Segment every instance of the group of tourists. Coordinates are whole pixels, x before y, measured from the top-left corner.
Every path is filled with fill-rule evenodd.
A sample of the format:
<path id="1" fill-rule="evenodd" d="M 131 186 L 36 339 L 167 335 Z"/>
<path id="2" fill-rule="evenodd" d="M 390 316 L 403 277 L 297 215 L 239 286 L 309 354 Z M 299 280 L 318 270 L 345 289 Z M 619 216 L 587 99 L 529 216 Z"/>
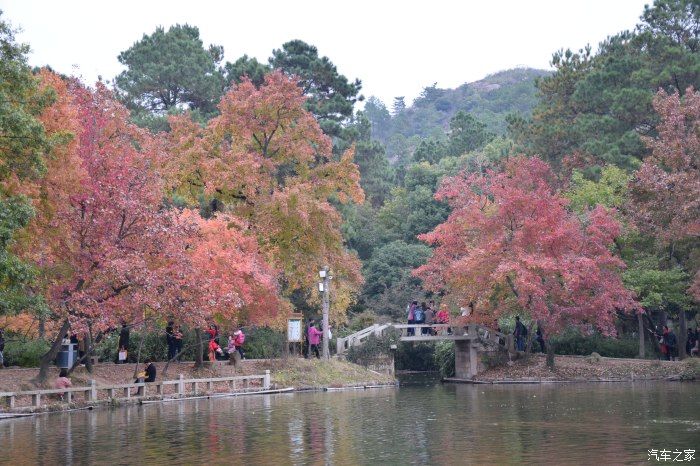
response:
<path id="1" fill-rule="evenodd" d="M 209 338 L 208 343 L 208 357 L 209 361 L 215 361 L 218 359 L 229 359 L 233 360 L 237 353 L 241 360 L 246 358 L 243 349 L 243 345 L 245 341 L 245 335 L 241 328 L 229 333 L 226 346 L 222 347 L 219 340 L 220 334 L 218 326 L 212 323 L 206 331 Z"/>
<path id="2" fill-rule="evenodd" d="M 679 341 L 672 328 L 665 324 L 661 330 L 656 332 L 655 336 L 658 340 L 659 345 L 662 356 L 665 360 L 676 360 L 679 356 Z M 687 356 L 696 356 L 700 355 L 700 325 L 696 329 L 688 328 L 685 348 Z"/>
<path id="3" fill-rule="evenodd" d="M 422 325 L 429 326 L 437 324 L 448 324 L 450 319 L 450 315 L 446 304 L 442 304 L 439 310 L 437 309 L 434 301 L 430 299 L 429 303 L 423 302 L 419 305 L 417 299 L 409 303 L 406 308 L 408 325 Z M 430 327 L 420 327 L 421 335 L 438 335 L 438 329 Z M 407 328 L 407 336 L 415 336 L 415 328 Z"/>
<path id="4" fill-rule="evenodd" d="M 438 335 L 440 327 L 429 327 L 438 324 L 449 324 L 450 320 L 450 314 L 446 304 L 442 304 L 436 313 L 435 301 L 431 300 L 427 303 L 423 302 L 419 305 L 417 299 L 409 303 L 406 308 L 407 319 L 408 325 L 421 325 L 420 331 L 421 335 Z M 513 333 L 517 351 L 525 351 L 526 344 L 528 333 L 528 329 L 521 321 L 519 316 L 516 316 L 515 321 L 516 321 Z M 539 327 L 536 333 L 536 340 L 540 346 L 542 352 L 545 352 L 545 344 L 542 331 Z M 473 304 L 466 308 L 461 308 L 461 317 L 468 317 L 473 309 Z M 415 336 L 416 328 L 407 328 L 407 336 Z M 500 332 L 501 330 L 496 320 L 494 327 L 496 331 Z M 449 327 L 443 331 L 449 334 L 452 332 Z"/>
<path id="5" fill-rule="evenodd" d="M 204 333 L 207 346 L 207 359 L 210 361 L 229 359 L 235 353 L 239 355 L 242 360 L 246 357 L 243 348 L 246 337 L 242 329 L 232 330 L 229 334 L 225 346 L 220 343 L 220 332 L 218 326 L 212 322 Z M 183 340 L 184 336 L 180 325 L 176 325 L 173 320 L 167 322 L 165 329 L 165 337 L 167 348 L 167 361 L 173 361 L 180 362 L 183 354 Z M 119 335 L 117 363 L 126 363 L 128 356 L 130 335 L 129 326 L 123 321 Z"/>

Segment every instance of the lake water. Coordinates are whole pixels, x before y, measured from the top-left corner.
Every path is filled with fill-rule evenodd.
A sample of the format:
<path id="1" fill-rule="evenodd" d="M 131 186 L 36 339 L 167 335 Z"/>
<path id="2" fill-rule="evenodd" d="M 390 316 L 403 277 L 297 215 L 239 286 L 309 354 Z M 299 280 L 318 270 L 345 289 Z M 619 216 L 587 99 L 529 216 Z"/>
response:
<path id="1" fill-rule="evenodd" d="M 650 464 L 648 450 L 700 450 L 700 383 L 630 383 L 547 385 L 440 385 L 428 380 L 395 388 L 358 391 L 301 393 L 187 401 L 46 415 L 30 418 L 0 421 L 0 463 L 33 464 L 345 464 Z"/>

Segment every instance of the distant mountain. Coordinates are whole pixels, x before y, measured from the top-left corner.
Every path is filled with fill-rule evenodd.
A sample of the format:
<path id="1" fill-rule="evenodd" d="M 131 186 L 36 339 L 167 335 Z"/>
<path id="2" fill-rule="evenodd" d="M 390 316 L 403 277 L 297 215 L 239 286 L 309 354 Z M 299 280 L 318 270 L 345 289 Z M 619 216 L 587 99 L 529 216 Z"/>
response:
<path id="1" fill-rule="evenodd" d="M 443 137 L 449 126 L 450 119 L 460 110 L 467 111 L 487 125 L 489 130 L 502 135 L 506 130 L 505 116 L 514 111 L 528 116 L 537 102 L 535 80 L 540 77 L 548 75 L 549 71 L 527 68 L 517 68 L 492 74 L 479 81 L 464 84 L 455 89 L 441 89 L 434 86 L 426 87 L 411 106 L 405 106 L 401 100 L 395 101 L 391 111 L 379 99 L 369 98 L 365 108 L 365 113 L 372 124 L 372 136 L 385 144 L 391 157 L 394 148 L 398 150 L 402 140 L 406 142 L 414 136 L 423 137 L 434 136 Z"/>

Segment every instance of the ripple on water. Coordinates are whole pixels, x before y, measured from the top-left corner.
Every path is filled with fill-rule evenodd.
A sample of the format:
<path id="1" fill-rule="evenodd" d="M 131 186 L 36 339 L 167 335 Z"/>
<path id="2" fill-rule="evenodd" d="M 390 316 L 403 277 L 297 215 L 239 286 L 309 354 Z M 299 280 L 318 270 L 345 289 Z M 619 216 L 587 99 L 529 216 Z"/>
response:
<path id="1" fill-rule="evenodd" d="M 559 463 L 646 463 L 648 448 L 697 448 L 700 425 L 700 384 L 658 384 L 635 385 L 633 397 L 628 384 L 607 387 L 591 384 L 556 386 L 495 386 L 487 388 L 464 385 L 422 385 L 383 390 L 275 395 L 241 398 L 224 398 L 68 413 L 0 422 L 0 444 L 3 450 L 0 462 L 8 460 L 15 464 L 35 464 L 48 461 L 59 464 L 87 462 L 101 464 L 161 463 L 268 464 L 367 464 L 371 463 L 448 464 Z"/>

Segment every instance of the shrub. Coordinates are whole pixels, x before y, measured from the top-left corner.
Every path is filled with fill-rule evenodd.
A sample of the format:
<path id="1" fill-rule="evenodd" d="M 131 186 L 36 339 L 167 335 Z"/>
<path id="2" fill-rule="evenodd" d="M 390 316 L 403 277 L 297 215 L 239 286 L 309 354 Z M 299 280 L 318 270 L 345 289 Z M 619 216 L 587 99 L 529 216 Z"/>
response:
<path id="1" fill-rule="evenodd" d="M 247 337 L 243 347 L 247 359 L 264 359 L 277 358 L 281 357 L 284 346 L 286 343 L 286 338 L 284 333 L 267 327 L 252 327 L 243 330 Z"/>
<path id="2" fill-rule="evenodd" d="M 244 330 L 246 337 L 244 348 L 247 359 L 263 359 L 280 357 L 286 340 L 284 333 L 265 327 L 252 327 Z M 149 332 L 131 331 L 130 336 L 128 357 L 127 362 L 136 362 L 140 343 L 143 337 L 143 343 L 140 360 L 143 361 L 148 358 L 155 361 L 165 361 L 167 357 L 167 344 L 164 330 L 147 331 Z M 101 361 L 109 362 L 117 360 L 119 332 L 115 331 L 104 338 L 101 342 L 97 344 L 95 352 Z M 183 353 L 181 359 L 191 361 L 195 359 L 195 336 L 193 331 L 183 329 Z M 220 346 L 226 347 L 228 340 L 228 335 L 223 333 L 219 337 Z M 208 337 L 204 336 L 202 340 L 206 343 Z M 207 348 L 204 348 L 204 357 L 206 358 Z"/>
<path id="3" fill-rule="evenodd" d="M 348 323 L 333 330 L 334 336 L 341 337 L 346 337 L 352 334 L 375 324 L 379 320 L 376 314 L 368 309 L 364 311 L 350 316 Z"/>
<path id="4" fill-rule="evenodd" d="M 437 367 L 440 373 L 441 377 L 454 377 L 455 373 L 455 345 L 454 341 L 446 341 L 438 341 L 435 345 L 433 356 L 435 366 Z"/>
<path id="5" fill-rule="evenodd" d="M 35 367 L 39 366 L 41 357 L 50 350 L 50 345 L 45 339 L 15 339 L 9 334 L 5 345 L 5 349 L 3 353 L 5 365 L 10 366 L 31 367 Z"/>
<path id="6" fill-rule="evenodd" d="M 391 354 L 391 346 L 397 344 L 399 340 L 399 332 L 393 329 L 386 331 L 380 338 L 373 334 L 367 337 L 361 345 L 350 347 L 346 353 L 346 357 L 348 361 L 366 366 L 374 362 L 377 358 Z"/>
<path id="7" fill-rule="evenodd" d="M 556 354 L 581 355 L 589 355 L 594 352 L 604 357 L 633 358 L 637 356 L 639 351 L 639 345 L 637 339 L 627 337 L 618 339 L 605 337 L 597 333 L 590 335 L 583 335 L 578 330 L 570 329 L 561 334 L 551 338 L 551 343 Z"/>

